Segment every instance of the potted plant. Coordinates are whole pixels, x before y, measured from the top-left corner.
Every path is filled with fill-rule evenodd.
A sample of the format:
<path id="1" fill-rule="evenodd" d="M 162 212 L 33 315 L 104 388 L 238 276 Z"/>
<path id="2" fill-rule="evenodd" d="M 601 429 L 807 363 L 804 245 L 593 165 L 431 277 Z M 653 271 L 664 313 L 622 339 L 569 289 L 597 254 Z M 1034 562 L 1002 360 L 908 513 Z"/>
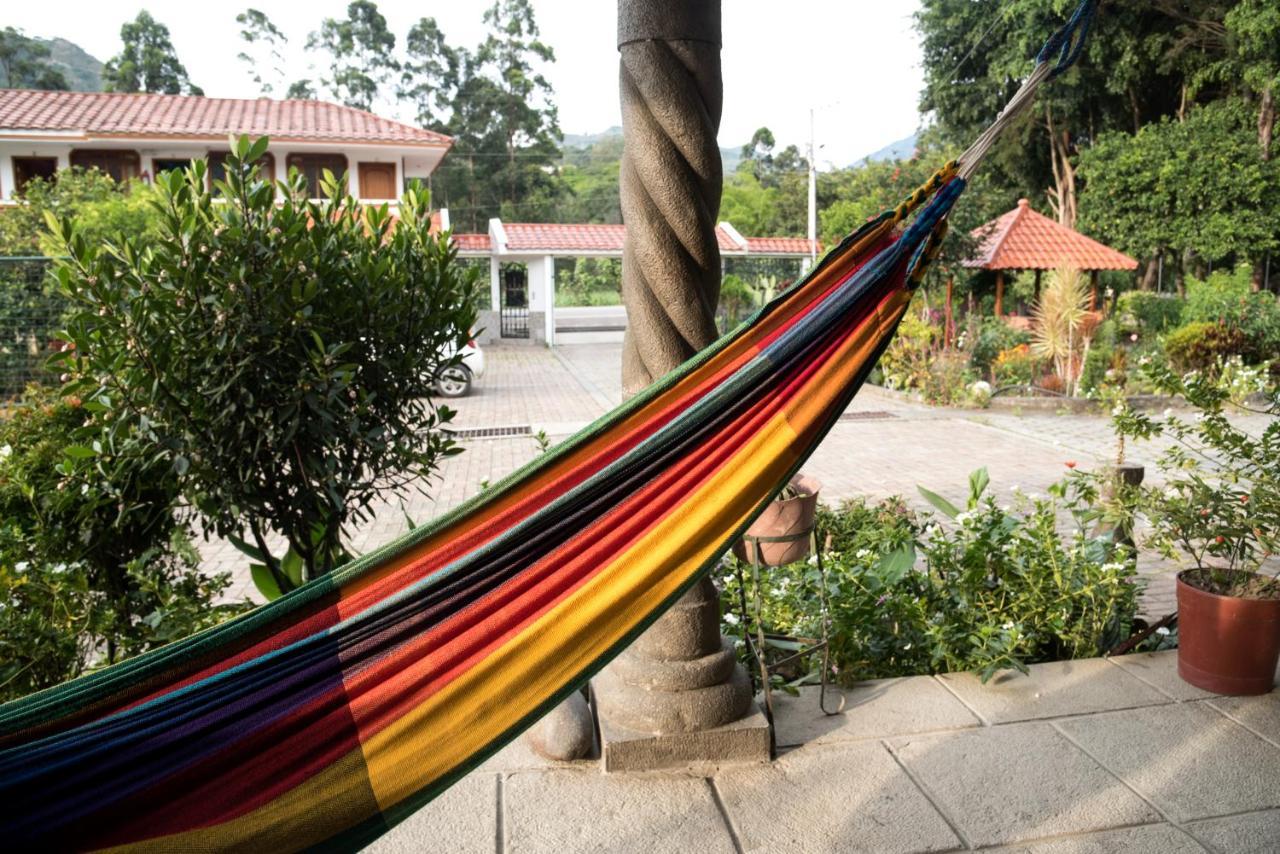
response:
<path id="1" fill-rule="evenodd" d="M 1280 545 L 1280 418 L 1272 418 L 1261 432 L 1242 429 L 1228 417 L 1229 394 L 1212 371 L 1177 375 L 1166 366 L 1150 363 L 1143 369 L 1161 391 L 1184 398 L 1196 411 L 1190 419 L 1166 413 L 1156 419 L 1121 406 L 1114 412 L 1120 435 L 1145 439 L 1159 434 L 1173 440 L 1158 462 L 1165 483 L 1143 490 L 1140 505 L 1150 521 L 1153 542 L 1167 558 L 1189 556 L 1194 566 L 1180 573 L 1177 580 L 1179 652 L 1179 673 L 1186 682 L 1216 693 L 1238 695 L 1267 693 L 1273 689 L 1280 652 L 1280 581 L 1274 561 Z M 1252 411 L 1280 416 L 1280 395 L 1273 392 L 1266 407 Z"/>
<path id="2" fill-rule="evenodd" d="M 811 533 L 814 527 L 818 500 L 821 484 L 815 479 L 798 472 L 746 531 L 746 537 L 735 544 L 734 553 L 741 560 L 747 563 L 757 562 L 764 566 L 777 566 L 799 561 L 811 553 Z"/>

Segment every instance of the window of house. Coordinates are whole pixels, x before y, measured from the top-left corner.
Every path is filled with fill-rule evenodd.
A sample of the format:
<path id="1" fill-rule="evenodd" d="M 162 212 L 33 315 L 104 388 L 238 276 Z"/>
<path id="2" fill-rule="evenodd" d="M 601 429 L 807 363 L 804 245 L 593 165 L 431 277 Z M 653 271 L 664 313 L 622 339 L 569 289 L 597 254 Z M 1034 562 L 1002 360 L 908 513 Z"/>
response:
<path id="1" fill-rule="evenodd" d="M 296 169 L 305 177 L 308 188 L 308 197 L 317 198 L 323 196 L 320 184 L 323 171 L 328 169 L 336 176 L 340 176 L 347 171 L 347 160 L 344 155 L 333 153 L 314 153 L 300 154 L 296 153 L 288 156 L 287 163 L 288 169 Z"/>
<path id="2" fill-rule="evenodd" d="M 14 195 L 21 195 L 28 182 L 35 179 L 52 179 L 57 172 L 57 159 L 53 157 L 12 157 L 14 180 Z"/>
<path id="3" fill-rule="evenodd" d="M 100 149 L 77 149 L 70 153 L 70 166 L 88 169 L 97 169 L 120 182 L 136 178 L 140 175 L 140 159 L 137 152 L 128 150 Z"/>
<path id="4" fill-rule="evenodd" d="M 360 199 L 376 199 L 381 200 L 397 198 L 396 185 L 396 167 L 394 163 L 360 162 L 357 167 Z"/>
<path id="5" fill-rule="evenodd" d="M 158 176 L 164 172 L 185 170 L 190 167 L 192 160 L 188 158 L 156 158 L 152 160 L 152 172 L 153 176 Z"/>
<path id="6" fill-rule="evenodd" d="M 209 181 L 225 180 L 226 174 L 226 160 L 230 151 L 211 151 L 207 155 Z M 266 152 L 256 161 L 259 166 L 259 175 L 262 180 L 274 182 L 275 178 L 275 162 L 272 153 Z"/>

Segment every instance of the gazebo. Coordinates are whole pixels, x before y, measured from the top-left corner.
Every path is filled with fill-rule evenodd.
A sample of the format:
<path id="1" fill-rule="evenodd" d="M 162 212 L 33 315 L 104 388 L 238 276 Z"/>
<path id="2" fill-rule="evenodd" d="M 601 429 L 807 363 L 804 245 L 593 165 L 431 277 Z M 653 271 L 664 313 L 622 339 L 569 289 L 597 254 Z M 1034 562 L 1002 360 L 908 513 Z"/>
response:
<path id="1" fill-rule="evenodd" d="M 962 263 L 966 268 L 996 271 L 995 315 L 1002 317 L 1005 272 L 1031 269 L 1036 271 L 1036 293 L 1039 294 L 1041 273 L 1045 270 L 1069 268 L 1091 272 L 1093 285 L 1090 309 L 1096 309 L 1098 297 L 1098 272 L 1104 270 L 1136 270 L 1137 261 L 1124 254 L 1060 224 L 1032 209 L 1026 198 L 1019 200 L 1017 207 L 973 232 L 972 236 L 980 241 L 976 256 Z"/>

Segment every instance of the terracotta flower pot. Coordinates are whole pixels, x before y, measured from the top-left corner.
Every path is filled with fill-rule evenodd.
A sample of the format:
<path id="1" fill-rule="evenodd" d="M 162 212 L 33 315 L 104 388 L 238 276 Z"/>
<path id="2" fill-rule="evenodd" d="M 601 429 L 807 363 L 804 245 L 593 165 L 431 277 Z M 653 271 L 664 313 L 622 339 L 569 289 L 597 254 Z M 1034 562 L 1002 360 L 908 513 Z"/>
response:
<path id="1" fill-rule="evenodd" d="M 789 484 L 800 494 L 794 498 L 772 501 L 747 531 L 747 536 L 769 538 L 797 535 L 795 539 L 781 542 L 759 542 L 759 564 L 765 566 L 776 566 L 798 561 L 808 556 L 811 551 L 811 537 L 807 534 L 813 529 L 821 484 L 815 479 L 798 473 Z M 752 563 L 755 558 L 756 543 L 749 539 L 743 539 L 734 544 L 734 553 L 743 562 Z"/>
<path id="2" fill-rule="evenodd" d="M 1178 671 L 1182 679 L 1202 689 L 1225 695 L 1252 695 L 1269 693 L 1274 687 L 1277 665 L 1280 660 L 1280 599 L 1239 598 L 1207 592 L 1186 579 L 1199 570 L 1190 570 L 1177 575 L 1178 624 Z"/>

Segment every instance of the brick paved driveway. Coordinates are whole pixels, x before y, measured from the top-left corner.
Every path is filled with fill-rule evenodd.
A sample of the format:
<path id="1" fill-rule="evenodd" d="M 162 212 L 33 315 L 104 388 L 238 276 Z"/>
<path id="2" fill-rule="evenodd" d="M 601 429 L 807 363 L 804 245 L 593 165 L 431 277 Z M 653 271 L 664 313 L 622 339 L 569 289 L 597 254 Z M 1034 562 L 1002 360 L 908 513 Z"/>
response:
<path id="1" fill-rule="evenodd" d="M 1107 419 L 1090 415 L 1035 414 L 931 408 L 870 387 L 865 388 L 805 467 L 824 484 L 823 498 L 832 502 L 861 494 L 878 498 L 898 494 L 924 509 L 915 486 L 919 484 L 957 500 L 966 494 L 968 472 L 986 465 L 996 494 L 1006 494 L 1015 484 L 1028 493 L 1042 492 L 1066 473 L 1065 463 L 1104 464 L 1114 458 L 1115 444 Z M 548 350 L 534 347 L 494 347 L 487 349 L 488 371 L 470 396 L 452 404 L 459 411 L 453 426 L 462 430 L 486 427 L 529 427 L 533 433 L 544 431 L 554 441 L 576 431 L 620 402 L 620 344 L 589 344 Z M 496 481 L 537 455 L 538 443 L 528 435 L 508 438 L 466 440 L 466 452 L 447 461 L 425 495 L 415 494 L 383 504 L 369 523 L 356 530 L 352 545 L 363 552 L 381 545 L 408 529 L 406 516 L 420 523 L 460 503 L 487 483 Z M 232 570 L 237 580 L 230 594 L 256 597 L 241 555 L 226 543 L 215 541 L 203 545 L 203 554 L 210 568 Z M 1154 577 L 1145 607 L 1158 615 L 1172 610 L 1172 572 L 1158 562 L 1143 560 L 1143 570 Z M 1130 460 L 1152 462 L 1160 447 L 1138 447 L 1129 449 Z"/>

